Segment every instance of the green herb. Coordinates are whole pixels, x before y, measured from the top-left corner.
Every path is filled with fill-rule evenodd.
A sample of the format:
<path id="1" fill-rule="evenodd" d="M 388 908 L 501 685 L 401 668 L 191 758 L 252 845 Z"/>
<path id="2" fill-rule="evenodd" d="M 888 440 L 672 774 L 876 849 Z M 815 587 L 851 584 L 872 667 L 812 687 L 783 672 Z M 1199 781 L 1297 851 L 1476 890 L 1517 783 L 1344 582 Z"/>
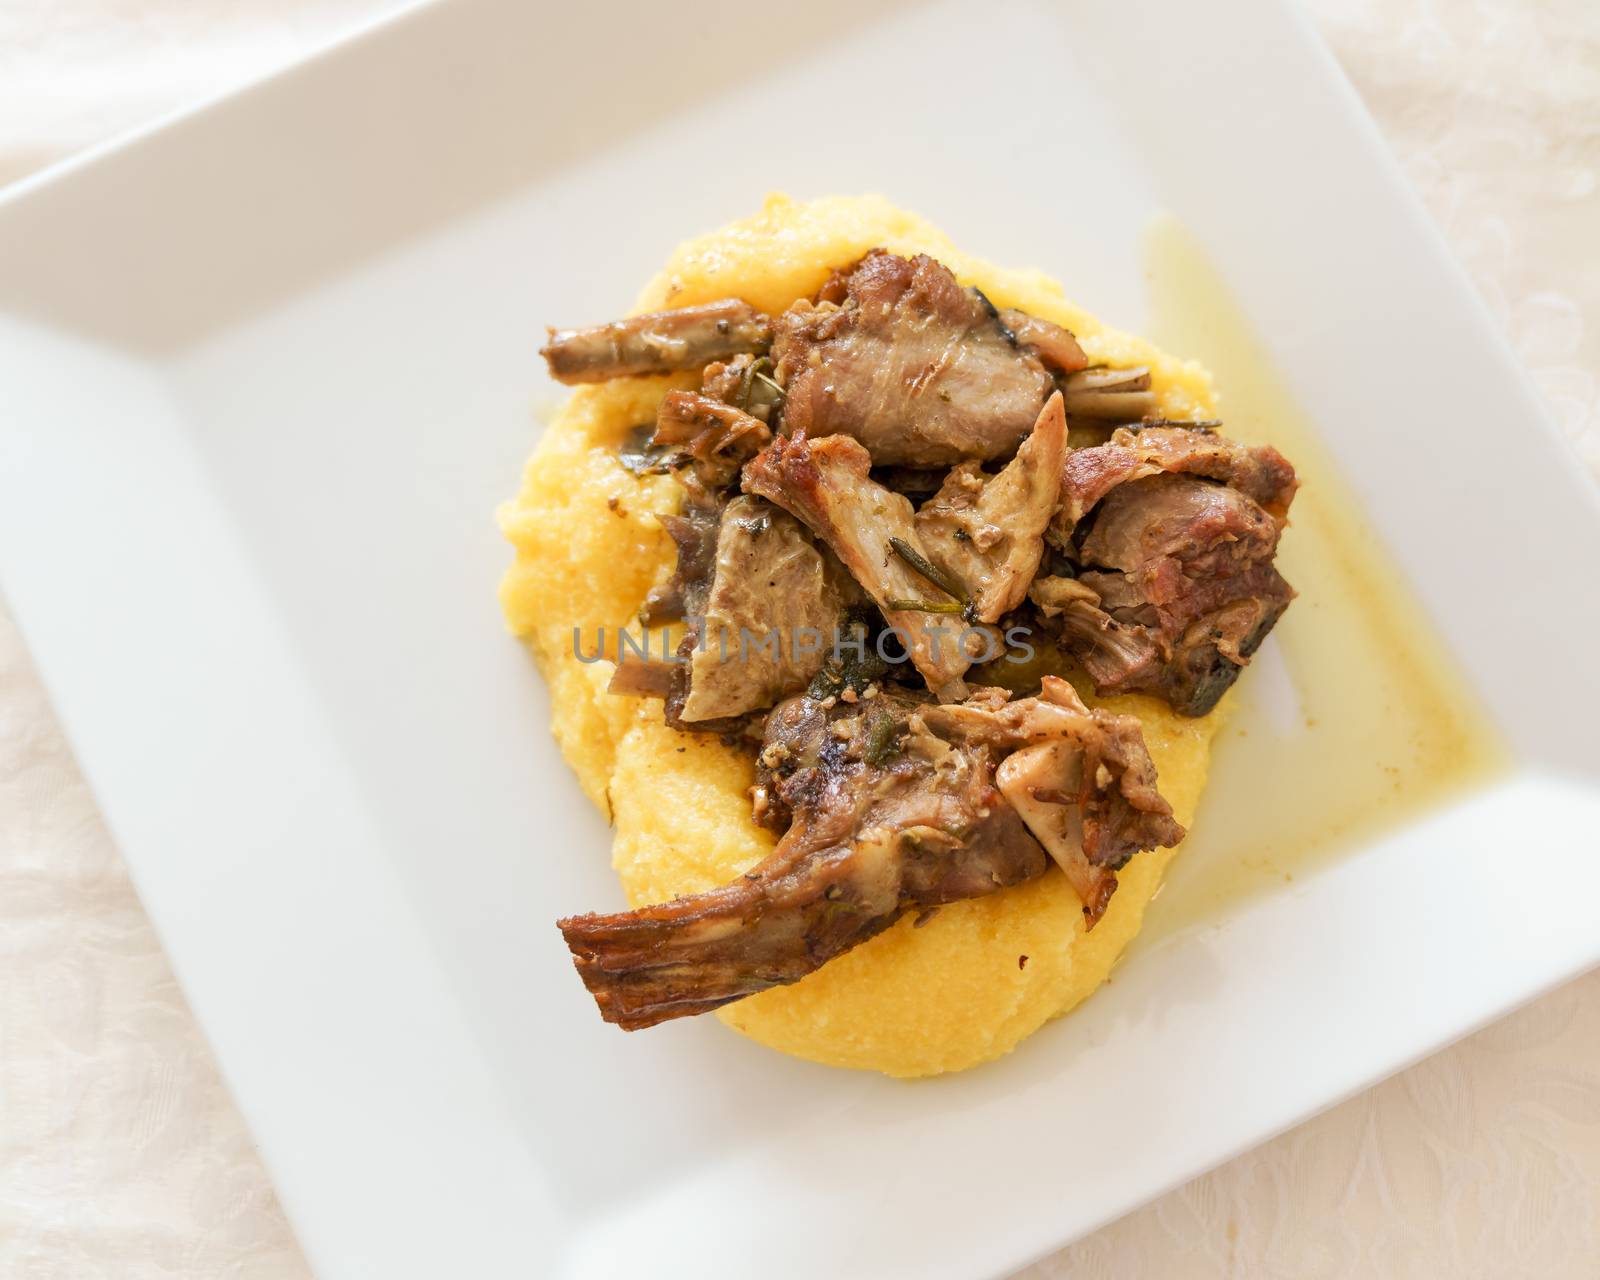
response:
<path id="1" fill-rule="evenodd" d="M 653 444 L 654 424 L 642 424 L 629 429 L 618 449 L 617 458 L 624 469 L 635 475 L 660 474 L 669 471 L 677 460 L 676 452 L 668 446 Z"/>
<path id="2" fill-rule="evenodd" d="M 871 717 L 863 757 L 866 763 L 876 766 L 885 764 L 899 753 L 899 725 L 893 713 L 882 710 L 875 710 Z"/>
<path id="3" fill-rule="evenodd" d="M 768 421 L 781 406 L 785 395 L 784 390 L 770 374 L 774 367 L 769 357 L 761 356 L 746 366 L 736 397 L 737 407 L 754 416 Z"/>
<path id="4" fill-rule="evenodd" d="M 965 604 L 968 598 L 968 593 L 960 582 L 933 564 L 905 540 L 892 536 L 889 540 L 890 549 L 920 575 L 955 599 Z"/>
<path id="5" fill-rule="evenodd" d="M 853 605 L 846 610 L 840 624 L 841 633 L 850 637 L 850 642 L 835 645 L 832 657 L 807 686 L 806 697 L 819 701 L 842 693 L 847 687 L 859 694 L 886 675 L 890 665 L 878 653 L 871 635 L 879 619 L 875 608 L 869 605 Z"/>
<path id="6" fill-rule="evenodd" d="M 806 697 L 814 701 L 821 701 L 831 696 L 837 696 L 844 686 L 843 676 L 838 667 L 827 665 L 814 676 L 806 690 Z"/>
<path id="7" fill-rule="evenodd" d="M 1208 434 L 1218 429 L 1223 425 L 1221 420 L 1216 419 L 1206 420 L 1187 420 L 1153 416 L 1144 418 L 1139 422 L 1130 425 L 1134 431 L 1157 427 L 1171 427 L 1182 428 Z"/>
<path id="8" fill-rule="evenodd" d="M 966 605 L 959 600 L 937 601 L 891 599 L 884 602 L 884 608 L 893 611 L 918 612 L 937 614 L 959 615 L 965 613 Z"/>

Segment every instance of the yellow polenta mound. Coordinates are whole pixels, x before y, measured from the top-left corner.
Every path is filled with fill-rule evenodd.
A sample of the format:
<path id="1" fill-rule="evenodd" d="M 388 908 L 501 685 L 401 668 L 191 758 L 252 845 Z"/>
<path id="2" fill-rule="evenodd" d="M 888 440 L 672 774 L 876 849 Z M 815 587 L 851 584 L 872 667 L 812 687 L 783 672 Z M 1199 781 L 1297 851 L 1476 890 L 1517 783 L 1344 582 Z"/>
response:
<path id="1" fill-rule="evenodd" d="M 664 725 L 661 702 L 608 695 L 609 662 L 580 663 L 572 651 L 575 625 L 591 651 L 596 628 L 630 625 L 648 588 L 670 575 L 676 556 L 655 515 L 677 510 L 682 491 L 671 477 L 634 477 L 618 463 L 614 449 L 630 426 L 653 421 L 659 400 L 669 387 L 698 385 L 697 375 L 625 379 L 579 388 L 548 427 L 526 469 L 520 495 L 500 511 L 501 526 L 517 552 L 500 592 L 509 626 L 529 643 L 552 689 L 554 733 L 584 789 L 614 824 L 613 864 L 635 906 L 711 889 L 765 858 L 775 839 L 751 820 L 747 790 L 754 777 L 750 758 L 712 738 L 678 733 Z M 1172 851 L 1136 854 L 1100 924 L 1085 934 L 1079 901 L 1059 871 L 995 895 L 945 906 L 918 928 L 908 918 L 798 983 L 732 1004 L 716 1016 L 762 1044 L 820 1062 L 909 1077 L 958 1070 L 1001 1056 L 1048 1020 L 1070 1009 L 1100 985 L 1139 925 Z M 1093 363 L 1148 364 L 1163 413 L 1174 417 L 1213 416 L 1210 376 L 1195 363 L 1175 360 L 1134 336 L 1107 329 L 1065 300 L 1058 284 L 1035 272 L 1005 271 L 958 251 L 936 228 L 876 197 L 833 198 L 802 204 L 774 195 L 758 215 L 684 245 L 640 297 L 640 311 L 737 296 L 773 314 L 815 291 L 833 268 L 849 265 L 872 247 L 934 256 L 1001 307 L 1015 306 L 1073 330 Z M 1202 788 L 1216 716 L 1186 720 L 1151 698 L 1100 700 L 1141 718 L 1163 792 L 1187 826 Z M 607 903 L 571 903 L 570 910 L 605 909 Z"/>

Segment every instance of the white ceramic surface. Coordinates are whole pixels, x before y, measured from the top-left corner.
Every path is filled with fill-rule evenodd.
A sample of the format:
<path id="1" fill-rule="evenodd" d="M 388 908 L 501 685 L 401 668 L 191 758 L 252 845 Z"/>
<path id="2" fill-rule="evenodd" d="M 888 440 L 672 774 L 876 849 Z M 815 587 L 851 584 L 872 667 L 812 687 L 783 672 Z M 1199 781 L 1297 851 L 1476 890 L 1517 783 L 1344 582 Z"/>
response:
<path id="1" fill-rule="evenodd" d="M 979 26 L 960 8 L 817 6 L 779 42 L 760 13 L 736 8 L 698 25 L 657 7 L 540 16 L 515 3 L 427 7 L 251 91 L 29 184 L 0 206 L 0 572 L 59 708 L 309 1252 L 324 1276 L 712 1274 L 972 1276 L 1009 1268 L 1277 1130 L 1598 959 L 1600 760 L 1591 646 L 1600 618 L 1593 572 L 1559 549 L 1594 545 L 1600 513 L 1329 61 L 1295 16 L 1262 0 L 1221 5 L 997 6 Z M 1218 924 L 1138 948 L 1110 989 L 995 1068 L 914 1087 L 780 1059 L 705 1022 L 625 1038 L 595 1020 L 549 921 L 557 912 L 614 900 L 603 833 L 547 740 L 539 681 L 499 625 L 492 589 L 507 556 L 489 519 L 533 439 L 528 404 L 551 396 L 531 354 L 543 321 L 613 314 L 677 240 L 746 210 L 775 185 L 799 194 L 877 189 L 929 216 L 976 253 L 1051 270 L 1087 305 L 1133 328 L 1143 319 L 1137 236 L 1152 211 L 1169 208 L 1196 232 L 1263 332 L 1518 755 L 1518 774 Z M 1568 891 L 1551 902 L 1516 865 L 1534 847 Z M 1534 627 L 1540 660 L 1504 677 Z M 1567 600 L 1557 626 L 1536 621 L 1549 599 Z"/>

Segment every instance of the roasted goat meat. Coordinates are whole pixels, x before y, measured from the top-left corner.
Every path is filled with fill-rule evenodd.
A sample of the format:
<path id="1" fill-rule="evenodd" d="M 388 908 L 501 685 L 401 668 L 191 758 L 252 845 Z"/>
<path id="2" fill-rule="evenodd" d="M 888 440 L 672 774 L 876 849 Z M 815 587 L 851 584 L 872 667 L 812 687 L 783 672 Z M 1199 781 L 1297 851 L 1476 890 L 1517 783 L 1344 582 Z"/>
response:
<path id="1" fill-rule="evenodd" d="M 744 467 L 743 489 L 764 496 L 801 520 L 828 546 L 881 609 L 887 622 L 902 636 L 912 662 L 931 690 L 942 697 L 962 697 L 966 691 L 960 679 L 971 663 L 961 615 L 969 602 L 961 598 L 961 588 L 934 566 L 922 549 L 910 501 L 870 478 L 871 456 L 857 440 L 843 435 L 812 441 L 801 434 L 778 438 Z"/>
<path id="2" fill-rule="evenodd" d="M 1153 786 L 1153 773 L 1133 721 L 1032 699 L 1005 705 L 1000 691 L 985 691 L 970 708 L 943 707 L 885 689 L 853 704 L 792 697 L 769 715 L 758 787 L 790 823 L 770 857 L 726 887 L 618 914 L 576 916 L 558 922 L 578 970 L 606 1020 L 632 1030 L 707 1011 L 770 987 L 792 983 L 888 927 L 904 914 L 990 893 L 1039 876 L 1048 866 L 1047 850 L 1077 867 L 1091 925 L 1115 886 L 1113 869 L 1135 848 L 1173 842 L 1182 835 Z M 1029 753 L 1042 744 L 1061 744 L 1063 760 L 1042 763 Z M 1038 813 L 1026 822 L 1007 795 L 1009 790 Z M 1021 759 L 1009 782 L 1001 782 L 1015 750 Z"/>
<path id="3" fill-rule="evenodd" d="M 1065 376 L 1087 368 L 1089 360 L 1073 334 L 1066 329 L 1013 308 L 998 312 L 998 320 L 1014 344 L 1033 353 L 1052 371 Z"/>
<path id="4" fill-rule="evenodd" d="M 692 471 L 685 476 L 686 499 L 679 513 L 657 517 L 677 549 L 673 575 L 649 592 L 639 612 L 641 621 L 650 627 L 703 615 L 712 581 L 721 519 L 727 503 L 727 496 L 714 487 L 703 485 Z"/>
<path id="5" fill-rule="evenodd" d="M 797 303 L 776 320 L 772 356 L 784 393 L 784 429 L 817 438 L 840 434 L 860 440 L 877 465 L 937 466 L 1009 456 L 1027 435 L 1055 384 L 1035 345 L 1022 345 L 979 292 L 962 287 L 946 267 L 924 254 L 908 259 L 874 249 L 822 294 L 823 301 Z M 1068 343 L 1072 336 L 1050 325 Z"/>
<path id="6" fill-rule="evenodd" d="M 920 715 L 921 724 L 937 738 L 964 747 L 983 745 L 1004 756 L 997 771 L 997 786 L 1065 873 L 1082 902 L 1087 926 L 1091 929 L 1103 914 L 1117 885 L 1115 875 L 1138 850 L 1177 845 L 1185 833 L 1157 788 L 1156 770 L 1146 748 L 1138 719 L 1086 707 L 1069 684 L 1057 677 L 1044 677 L 1039 696 L 1008 701 L 996 690 L 963 703 L 928 707 Z"/>
<path id="7" fill-rule="evenodd" d="M 1068 459 L 1055 531 L 1067 538 L 1085 515 L 1117 486 L 1141 477 L 1165 473 L 1190 475 L 1209 479 L 1238 490 L 1262 507 L 1281 526 L 1284 522 L 1298 485 L 1293 467 L 1277 450 L 1267 446 L 1246 446 L 1207 427 L 1171 426 L 1119 429 L 1105 445 L 1075 451 Z"/>
<path id="8" fill-rule="evenodd" d="M 1297 483 L 1291 465 L 1272 448 L 1244 446 L 1206 431 L 1155 427 L 1142 431 L 1118 430 L 1107 445 L 1075 451 L 1068 459 L 1052 538 L 1075 570 L 1069 575 L 1036 578 L 1029 594 L 1044 616 L 1058 626 L 1061 644 L 1081 662 L 1101 693 L 1144 691 L 1166 698 L 1182 715 L 1201 716 L 1217 704 L 1294 596 L 1273 562 Z"/>
<path id="9" fill-rule="evenodd" d="M 670 579 L 650 593 L 640 614 L 648 626 L 683 621 L 685 630 L 671 662 L 621 652 L 609 690 L 614 693 L 665 698 L 667 721 L 677 728 L 734 731 L 739 718 L 766 708 L 818 675 L 845 625 L 847 613 L 862 598 L 853 580 L 827 549 L 816 546 L 796 519 L 755 495 L 728 498 L 693 481 L 683 512 L 662 519 L 677 548 L 677 563 Z"/>
<path id="10" fill-rule="evenodd" d="M 660 406 L 651 446 L 664 451 L 675 446 L 677 459 L 690 462 L 702 482 L 710 487 L 725 487 L 733 482 L 743 464 L 771 440 L 771 432 L 762 421 L 731 403 L 701 393 L 675 390 L 667 392 Z"/>
<path id="11" fill-rule="evenodd" d="M 1043 535 L 1057 507 L 1066 451 L 1066 423 L 1060 393 L 1048 400 L 1034 427 L 1014 458 L 997 474 L 989 477 L 974 460 L 951 467 L 938 491 L 916 512 L 915 529 L 930 559 L 970 598 L 976 620 L 992 624 L 1023 601 L 1039 566 L 1044 547 Z"/>
<path id="12" fill-rule="evenodd" d="M 728 503 L 721 517 L 703 615 L 695 619 L 678 655 L 682 664 L 668 699 L 677 720 L 688 725 L 732 718 L 770 706 L 784 695 L 806 685 L 820 671 L 843 624 L 845 608 L 859 596 L 852 581 L 828 550 L 816 546 L 796 519 L 758 497 L 743 494 Z"/>
<path id="13" fill-rule="evenodd" d="M 613 378 L 700 369 L 710 362 L 767 349 L 772 337 L 769 318 L 741 300 L 730 299 L 700 305 L 639 315 L 597 326 L 564 330 L 551 329 L 543 352 L 552 377 L 569 384 L 606 381 Z"/>
<path id="14" fill-rule="evenodd" d="M 662 519 L 679 552 L 673 576 L 650 593 L 639 615 L 646 624 L 684 623 L 676 660 L 619 658 L 613 691 L 664 698 L 667 724 L 761 743 L 753 802 L 756 819 L 781 834 L 771 856 L 726 886 L 658 906 L 559 921 L 579 972 L 606 1019 L 630 1030 L 709 1010 L 806 975 L 905 916 L 1037 878 L 1054 860 L 1082 901 L 1086 929 L 1103 918 L 1129 857 L 1182 839 L 1135 718 L 1085 706 L 1068 683 L 1047 676 L 1031 698 L 967 684 L 972 663 L 1023 610 L 1051 630 L 1103 693 L 1151 692 L 1190 716 L 1210 710 L 1294 596 L 1273 564 L 1297 479 L 1276 450 L 1237 444 L 1200 425 L 1160 421 L 1150 368 L 1094 366 L 1070 332 L 1017 310 L 999 310 L 934 259 L 871 251 L 773 320 L 736 299 L 552 334 L 545 352 L 553 375 L 568 382 L 699 370 L 699 389 L 665 391 L 649 449 L 621 457 L 630 470 L 672 470 L 687 492 L 681 512 Z M 883 658 L 881 623 L 897 635 L 925 690 Z M 844 634 L 865 654 L 854 666 L 836 657 Z M 1081 437 L 1108 442 L 1072 450 L 1068 425 Z"/>

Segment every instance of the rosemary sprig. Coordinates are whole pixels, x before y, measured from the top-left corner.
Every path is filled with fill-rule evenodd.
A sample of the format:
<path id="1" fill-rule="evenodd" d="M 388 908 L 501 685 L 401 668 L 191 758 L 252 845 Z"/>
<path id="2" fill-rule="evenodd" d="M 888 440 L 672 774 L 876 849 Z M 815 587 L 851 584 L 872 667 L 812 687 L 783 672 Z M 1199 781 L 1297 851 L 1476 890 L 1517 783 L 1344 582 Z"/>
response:
<path id="1" fill-rule="evenodd" d="M 906 541 L 898 537 L 890 537 L 889 542 L 890 550 L 908 564 L 912 569 L 964 606 L 969 598 L 965 587 L 957 580 L 936 566 Z"/>
<path id="2" fill-rule="evenodd" d="M 968 605 L 960 601 L 935 601 L 891 599 L 884 602 L 884 607 L 891 611 L 923 612 L 937 614 L 963 614 Z"/>
<path id="3" fill-rule="evenodd" d="M 762 355 L 746 366 L 736 398 L 739 408 L 766 421 L 777 410 L 781 408 L 785 395 L 784 389 L 769 373 L 774 367 L 769 357 Z"/>
<path id="4" fill-rule="evenodd" d="M 1220 428 L 1223 424 L 1221 419 L 1193 420 L 1153 416 L 1131 425 L 1136 430 L 1155 427 L 1176 427 L 1204 433 L 1210 433 Z"/>

